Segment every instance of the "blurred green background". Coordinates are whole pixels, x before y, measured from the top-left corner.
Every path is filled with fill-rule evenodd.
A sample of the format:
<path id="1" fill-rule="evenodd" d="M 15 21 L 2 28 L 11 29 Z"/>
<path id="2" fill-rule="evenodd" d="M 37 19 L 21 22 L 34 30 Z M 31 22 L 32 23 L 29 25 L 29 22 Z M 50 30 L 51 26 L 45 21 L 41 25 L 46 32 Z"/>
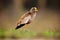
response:
<path id="1" fill-rule="evenodd" d="M 59 39 L 60 37 L 60 1 L 58 0 L 0 0 L 0 39 L 7 38 L 17 39 L 18 38 L 32 38 L 30 39 L 35 38 L 33 39 L 38 38 L 51 38 L 55 39 L 55 38 Z M 22 29 L 15 30 L 16 24 L 17 22 L 20 18 L 26 11 L 31 10 L 29 9 L 33 7 L 37 7 L 39 11 L 38 10 L 37 16 L 34 21 L 30 24 L 29 23 L 29 28 L 25 29 L 27 28 L 20 30 Z"/>

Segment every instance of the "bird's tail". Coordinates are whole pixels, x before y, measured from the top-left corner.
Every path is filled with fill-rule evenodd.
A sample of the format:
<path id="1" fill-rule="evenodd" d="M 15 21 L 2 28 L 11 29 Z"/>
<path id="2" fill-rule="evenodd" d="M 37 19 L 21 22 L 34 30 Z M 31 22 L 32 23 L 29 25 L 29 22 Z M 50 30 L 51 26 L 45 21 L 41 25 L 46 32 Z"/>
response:
<path id="1" fill-rule="evenodd" d="M 19 25 L 15 28 L 16 30 L 24 26 L 26 24 L 21 24 Z"/>

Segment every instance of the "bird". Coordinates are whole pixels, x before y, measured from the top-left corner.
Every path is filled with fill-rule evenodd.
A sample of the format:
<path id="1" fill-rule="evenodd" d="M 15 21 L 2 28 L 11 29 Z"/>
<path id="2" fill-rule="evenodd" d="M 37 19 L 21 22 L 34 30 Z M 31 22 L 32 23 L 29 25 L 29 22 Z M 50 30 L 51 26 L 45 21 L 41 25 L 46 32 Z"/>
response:
<path id="1" fill-rule="evenodd" d="M 17 27 L 14 29 L 18 29 L 26 25 L 31 23 L 35 18 L 37 14 L 38 10 L 37 7 L 32 7 L 30 10 L 23 14 L 17 23 Z"/>

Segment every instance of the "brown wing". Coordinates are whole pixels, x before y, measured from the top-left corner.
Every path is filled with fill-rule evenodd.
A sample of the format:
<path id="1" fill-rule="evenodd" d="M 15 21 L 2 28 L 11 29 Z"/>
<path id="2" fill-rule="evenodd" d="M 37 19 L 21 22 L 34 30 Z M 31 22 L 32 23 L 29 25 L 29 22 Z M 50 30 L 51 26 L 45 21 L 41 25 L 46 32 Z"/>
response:
<path id="1" fill-rule="evenodd" d="M 30 15 L 29 12 L 27 12 L 23 15 L 22 16 L 19 20 L 17 24 L 17 25 L 21 23 L 25 17 L 26 17 Z"/>
<path id="2" fill-rule="evenodd" d="M 21 19 L 23 19 L 29 15 L 30 15 L 29 12 L 30 11 L 27 12 L 23 15 L 22 15 Z"/>

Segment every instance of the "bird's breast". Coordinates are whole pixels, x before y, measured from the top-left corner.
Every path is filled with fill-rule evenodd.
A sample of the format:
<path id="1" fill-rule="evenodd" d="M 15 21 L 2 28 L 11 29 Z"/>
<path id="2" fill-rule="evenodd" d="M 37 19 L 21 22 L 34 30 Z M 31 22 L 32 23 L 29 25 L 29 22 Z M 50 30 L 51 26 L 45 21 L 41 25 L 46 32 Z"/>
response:
<path id="1" fill-rule="evenodd" d="M 34 20 L 36 16 L 36 14 L 35 12 L 32 16 L 32 19 L 30 20 Z"/>

